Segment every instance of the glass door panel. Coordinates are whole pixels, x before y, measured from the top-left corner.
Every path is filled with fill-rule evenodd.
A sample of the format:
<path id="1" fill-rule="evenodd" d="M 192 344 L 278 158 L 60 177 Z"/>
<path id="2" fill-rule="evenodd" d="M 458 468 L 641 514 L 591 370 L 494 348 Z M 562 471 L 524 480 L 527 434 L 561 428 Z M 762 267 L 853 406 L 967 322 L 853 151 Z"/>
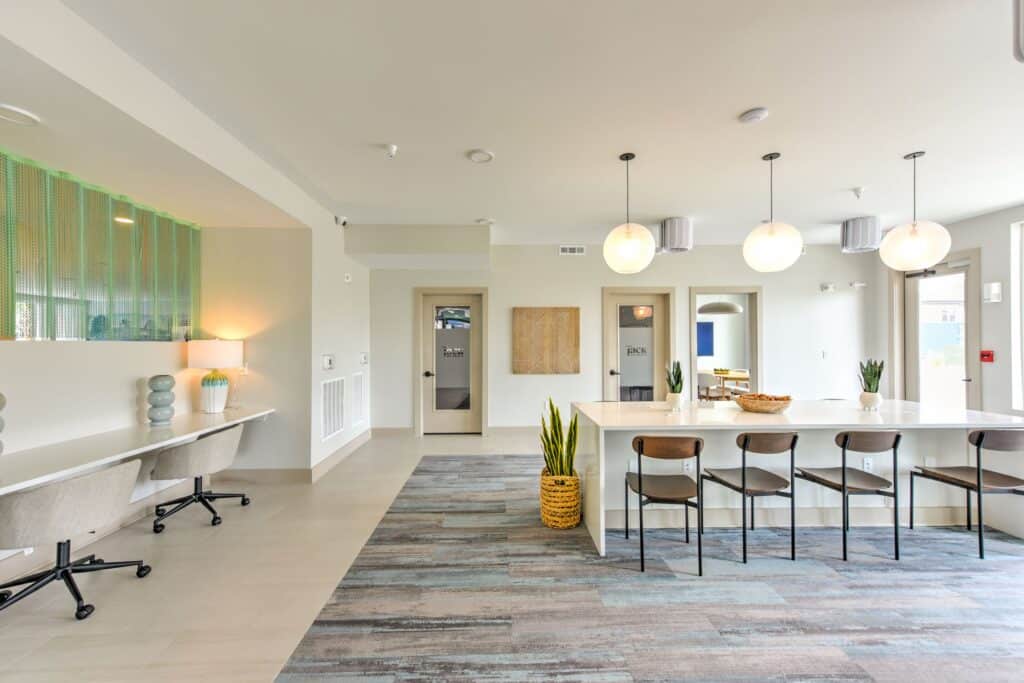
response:
<path id="1" fill-rule="evenodd" d="M 434 306 L 434 317 L 435 381 L 434 402 L 436 410 L 471 410 L 471 309 L 467 306 Z"/>
<path id="2" fill-rule="evenodd" d="M 919 382 L 919 401 L 925 405 L 933 405 L 962 410 L 967 407 L 967 389 L 965 380 L 968 376 L 966 345 L 966 309 L 965 305 L 966 275 L 963 271 L 921 278 L 917 284 L 917 298 L 918 314 L 917 327 L 918 347 L 916 360 Z"/>
<path id="3" fill-rule="evenodd" d="M 618 305 L 619 401 L 654 401 L 655 370 L 654 363 L 654 327 L 655 305 Z"/>

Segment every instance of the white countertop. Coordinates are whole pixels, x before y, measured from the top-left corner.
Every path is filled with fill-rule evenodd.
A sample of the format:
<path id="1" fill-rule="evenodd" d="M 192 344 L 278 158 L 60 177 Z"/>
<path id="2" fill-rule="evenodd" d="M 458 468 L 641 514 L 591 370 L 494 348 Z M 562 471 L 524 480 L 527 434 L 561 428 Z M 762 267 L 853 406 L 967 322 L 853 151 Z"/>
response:
<path id="1" fill-rule="evenodd" d="M 193 440 L 205 434 L 237 424 L 257 419 L 265 419 L 274 409 L 244 407 L 227 409 L 221 414 L 191 413 L 175 417 L 169 425 L 158 427 L 139 425 L 11 453 L 0 456 L 0 496 L 48 482 L 70 477 L 147 452 L 158 450 Z"/>
<path id="2" fill-rule="evenodd" d="M 876 413 L 863 411 L 857 401 L 827 400 L 792 401 L 786 412 L 779 414 L 764 414 L 744 412 L 733 401 L 718 401 L 703 405 L 696 402 L 686 402 L 679 413 L 670 412 L 665 402 L 573 402 L 572 406 L 603 430 L 737 430 L 758 429 L 767 430 L 836 429 L 943 429 L 1024 428 L 1024 417 L 969 410 L 954 410 L 944 407 L 927 407 L 915 402 L 903 401 L 885 401 Z"/>

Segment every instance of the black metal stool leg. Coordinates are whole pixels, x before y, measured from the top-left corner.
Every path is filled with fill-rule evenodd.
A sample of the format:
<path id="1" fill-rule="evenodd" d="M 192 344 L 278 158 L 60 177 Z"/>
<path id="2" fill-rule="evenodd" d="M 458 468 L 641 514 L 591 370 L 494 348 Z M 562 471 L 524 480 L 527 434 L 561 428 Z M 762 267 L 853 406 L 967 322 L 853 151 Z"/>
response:
<path id="1" fill-rule="evenodd" d="M 689 506 L 684 505 L 684 515 L 685 537 L 685 541 L 687 544 L 690 543 L 690 533 L 689 510 Z"/>
<path id="2" fill-rule="evenodd" d="M 624 498 L 625 520 L 624 527 L 625 525 L 625 538 L 628 539 L 629 537 L 629 517 L 628 496 L 629 492 L 628 483 L 628 478 L 624 482 Z"/>
<path id="3" fill-rule="evenodd" d="M 915 483 L 916 475 L 912 470 L 910 475 L 909 510 L 909 528 L 914 530 L 914 495 Z"/>
<path id="4" fill-rule="evenodd" d="M 755 531 L 755 507 L 754 502 L 756 497 L 752 495 L 750 497 L 750 529 Z"/>
<path id="5" fill-rule="evenodd" d="M 742 498 L 741 500 L 742 520 L 742 559 L 743 563 L 747 563 L 747 508 L 745 498 L 745 494 L 741 494 Z"/>
<path id="6" fill-rule="evenodd" d="M 967 530 L 972 530 L 972 523 L 971 500 L 971 493 L 969 489 L 966 492 L 966 514 Z"/>

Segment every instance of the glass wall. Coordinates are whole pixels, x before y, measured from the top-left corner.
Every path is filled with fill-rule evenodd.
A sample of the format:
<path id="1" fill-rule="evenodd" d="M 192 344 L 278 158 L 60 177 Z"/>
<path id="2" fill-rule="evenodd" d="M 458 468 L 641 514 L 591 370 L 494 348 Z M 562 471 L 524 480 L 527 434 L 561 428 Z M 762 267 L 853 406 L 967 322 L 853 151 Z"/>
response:
<path id="1" fill-rule="evenodd" d="M 178 340 L 190 338 L 198 326 L 199 228 L 86 183 L 68 175 L 0 151 L 0 339 L 109 340 Z"/>

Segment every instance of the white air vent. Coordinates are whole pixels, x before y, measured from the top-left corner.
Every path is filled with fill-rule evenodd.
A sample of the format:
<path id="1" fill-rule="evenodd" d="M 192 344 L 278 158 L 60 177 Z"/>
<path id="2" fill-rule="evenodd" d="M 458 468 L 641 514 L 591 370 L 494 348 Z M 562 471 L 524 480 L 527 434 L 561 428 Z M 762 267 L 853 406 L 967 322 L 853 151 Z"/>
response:
<path id="1" fill-rule="evenodd" d="M 344 378 L 341 377 L 322 381 L 322 439 L 324 442 L 344 430 Z"/>
<path id="2" fill-rule="evenodd" d="M 364 376 L 362 372 L 358 372 L 353 374 L 351 413 L 352 417 L 351 421 L 353 425 L 361 424 L 364 420 Z"/>
<path id="3" fill-rule="evenodd" d="M 841 252 L 853 254 L 869 252 L 878 250 L 882 237 L 880 222 L 877 216 L 866 216 L 849 219 L 843 222 L 841 228 Z"/>
<path id="4" fill-rule="evenodd" d="M 585 245 L 560 245 L 559 250 L 559 256 L 581 256 L 585 255 L 586 249 Z"/>
<path id="5" fill-rule="evenodd" d="M 663 220 L 661 224 L 659 252 L 664 253 L 680 253 L 689 251 L 693 248 L 694 236 L 692 220 L 688 217 L 671 217 Z"/>

